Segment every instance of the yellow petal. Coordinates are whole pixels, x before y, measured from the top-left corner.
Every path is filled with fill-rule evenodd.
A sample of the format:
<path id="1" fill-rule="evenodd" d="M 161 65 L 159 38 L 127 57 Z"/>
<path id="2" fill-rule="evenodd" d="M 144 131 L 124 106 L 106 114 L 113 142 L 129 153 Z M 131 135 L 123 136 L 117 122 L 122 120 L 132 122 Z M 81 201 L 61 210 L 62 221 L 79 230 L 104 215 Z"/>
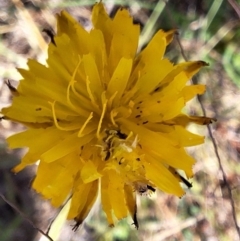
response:
<path id="1" fill-rule="evenodd" d="M 150 123 L 152 124 L 148 124 L 148 128 L 156 132 L 160 132 L 160 134 L 166 138 L 166 139 L 171 140 L 172 145 L 185 147 L 190 146 L 198 145 L 203 143 L 204 141 L 204 137 L 202 136 L 200 136 L 190 132 L 183 127 L 184 126 L 179 125 L 167 126 L 169 125 L 154 124 Z"/>
<path id="2" fill-rule="evenodd" d="M 95 181 L 91 183 L 91 188 L 89 192 L 88 193 L 86 202 L 82 209 L 80 209 L 79 207 L 77 216 L 75 218 L 76 223 L 77 221 L 77 226 L 83 222 L 89 213 L 92 207 L 96 200 L 98 192 L 98 180 L 95 180 Z M 85 195 L 87 194 L 82 194 Z"/>
<path id="3" fill-rule="evenodd" d="M 141 68 L 141 72 L 134 70 L 136 71 L 132 74 L 131 78 L 138 78 L 138 79 L 135 86 L 134 87 L 136 90 L 136 94 L 139 95 L 143 95 L 148 94 L 153 91 L 156 87 L 167 74 L 172 70 L 173 66 L 171 62 L 167 59 L 164 59 L 159 61 L 155 61 L 151 64 L 147 64 L 142 70 Z M 161 69 L 161 71 L 158 70 Z"/>
<path id="4" fill-rule="evenodd" d="M 137 228 L 138 228 L 137 213 L 137 207 L 136 198 L 136 194 L 133 190 L 133 188 L 129 185 L 125 185 L 124 188 L 126 200 L 126 203 L 130 214 L 133 220 L 134 224 L 136 227 Z"/>
<path id="5" fill-rule="evenodd" d="M 55 36 L 54 38 L 55 44 L 56 42 L 57 47 L 54 45 L 50 45 L 48 51 L 51 58 L 48 58 L 47 62 L 50 68 L 51 70 L 52 68 L 51 67 L 54 63 L 54 62 L 65 67 L 66 70 L 70 73 L 72 72 L 74 67 L 78 61 L 78 55 L 72 44 L 72 42 L 68 35 L 67 34 L 63 34 L 60 36 Z M 66 57 L 69 56 L 68 58 Z"/>
<path id="6" fill-rule="evenodd" d="M 172 106 L 166 105 L 167 108 L 169 106 L 168 112 L 166 108 L 163 112 L 163 117 L 162 119 L 163 121 L 174 118 L 176 116 L 180 113 L 184 106 L 185 105 L 184 100 L 183 98 L 179 98 Z"/>
<path id="7" fill-rule="evenodd" d="M 140 30 L 140 29 L 139 25 L 133 24 L 133 19 L 129 14 L 129 13 L 126 9 L 120 8 L 122 9 L 118 10 L 112 22 L 113 36 L 111 43 L 110 53 L 109 58 L 109 70 L 111 74 L 117 66 L 119 62 L 122 58 L 132 59 L 135 55 L 137 50 L 138 45 L 138 41 Z"/>
<path id="8" fill-rule="evenodd" d="M 112 32 L 113 30 L 112 25 L 112 21 L 111 19 L 106 12 L 106 11 L 102 3 L 102 2 L 95 4 L 92 11 L 92 22 L 95 29 L 99 29 L 103 33 L 106 45 L 106 50 L 108 56 L 110 49 L 112 38 Z"/>
<path id="9" fill-rule="evenodd" d="M 153 37 L 148 44 L 144 50 L 140 53 L 139 58 L 141 59 L 140 61 L 144 63 L 148 63 L 150 60 L 150 63 L 157 60 L 158 61 L 162 59 L 166 49 L 167 43 L 166 39 L 166 35 L 164 31 L 163 30 L 159 30 Z"/>
<path id="10" fill-rule="evenodd" d="M 94 165 L 92 161 L 87 161 L 83 166 L 83 168 L 81 170 L 81 179 L 82 179 L 84 183 L 88 183 L 93 181 L 101 177 L 101 174 L 97 171 L 97 167 Z"/>
<path id="11" fill-rule="evenodd" d="M 14 135 L 7 138 L 7 142 L 8 142 L 10 148 L 13 148 L 28 147 L 29 149 L 28 153 L 23 157 L 22 162 L 18 167 L 18 168 L 13 169 L 17 172 L 19 171 L 27 165 L 35 163 L 40 157 L 40 155 L 49 149 L 49 147 L 53 146 L 53 144 L 61 138 L 63 138 L 65 134 L 64 132 L 52 127 L 44 129 L 30 129 L 20 133 Z"/>
<path id="12" fill-rule="evenodd" d="M 214 121 L 218 121 L 214 118 L 212 118 L 200 116 L 189 116 L 182 114 L 180 114 L 173 119 L 165 122 L 167 123 L 165 124 L 178 125 L 183 125 L 181 126 L 186 127 L 189 123 L 193 123 L 201 125 L 207 125 L 213 123 Z"/>
<path id="13" fill-rule="evenodd" d="M 92 93 L 95 97 L 95 101 L 98 102 L 100 101 L 102 92 L 103 92 L 103 88 L 98 71 L 98 69 L 92 55 L 90 54 L 83 56 L 83 60 L 86 76 L 87 76 L 90 83 L 90 88 Z"/>
<path id="14" fill-rule="evenodd" d="M 171 166 L 177 169 L 181 169 L 186 171 L 187 175 L 192 175 L 192 167 L 195 162 L 193 158 L 189 156 L 183 148 L 174 146 L 172 145 L 171 141 L 162 135 L 151 131 L 142 126 L 139 126 L 130 121 L 122 118 L 119 122 L 125 126 L 123 127 L 137 134 L 140 140 L 141 145 L 143 149 L 146 153 L 149 153 L 156 158 L 158 157 L 163 160 L 166 164 Z"/>
<path id="15" fill-rule="evenodd" d="M 57 30 L 58 28 L 57 36 L 62 36 L 60 35 L 66 34 L 69 38 L 71 40 L 71 44 L 75 50 L 75 51 L 81 55 L 89 53 L 89 49 L 91 49 L 91 39 L 89 34 L 70 14 L 65 11 L 63 11 L 58 15 L 57 16 Z M 57 50 L 58 46 L 58 44 L 56 48 Z"/>
<path id="16" fill-rule="evenodd" d="M 182 91 L 182 93 L 181 93 L 184 98 L 185 102 L 189 101 L 190 100 L 198 94 L 200 95 L 204 93 L 206 89 L 206 86 L 204 85 L 192 85 L 190 86 L 185 86 Z"/>
<path id="17" fill-rule="evenodd" d="M 174 80 L 177 83 L 176 79 L 178 79 L 182 82 L 178 83 L 182 85 L 182 86 L 195 74 L 199 71 L 201 67 L 206 66 L 208 66 L 208 64 L 202 61 L 195 61 L 191 62 L 187 62 L 181 63 L 176 65 L 173 69 L 161 82 L 154 92 L 157 92 L 161 90 Z"/>
<path id="18" fill-rule="evenodd" d="M 53 206 L 57 207 L 61 205 L 65 200 L 68 195 L 69 195 L 73 185 L 74 178 L 81 165 L 79 165 L 79 158 L 78 153 L 72 153 L 65 157 L 58 160 L 58 162 L 54 162 L 50 163 L 40 162 L 37 173 L 36 177 L 33 183 L 33 187 L 36 191 L 41 193 L 46 199 L 50 199 Z"/>
<path id="19" fill-rule="evenodd" d="M 68 219 L 71 219 L 76 218 L 76 221 L 80 224 L 84 221 L 96 199 L 98 191 L 98 182 L 96 179 L 96 181 L 85 184 L 79 184 L 77 188 L 73 190 L 73 194 L 71 202 L 71 206 L 68 215 Z"/>
<path id="20" fill-rule="evenodd" d="M 171 30 L 170 30 L 166 32 L 165 31 L 165 36 L 167 45 L 169 45 L 172 41 L 175 34 L 177 30 L 175 29 Z"/>
<path id="21" fill-rule="evenodd" d="M 160 189 L 165 192 L 176 195 L 180 197 L 185 194 L 184 193 L 184 192 L 179 183 L 179 182 L 171 172 L 162 164 L 160 160 L 155 159 L 150 156 L 147 156 L 146 159 L 149 163 L 144 165 L 146 172 L 146 177 L 152 182 Z"/>
<path id="22" fill-rule="evenodd" d="M 55 143 L 55 145 L 51 148 L 42 154 L 40 158 L 43 161 L 49 163 L 54 161 L 78 149 L 80 149 L 80 147 L 92 140 L 94 136 L 90 134 L 91 135 L 87 135 L 80 138 L 78 138 L 77 133 L 75 133 L 73 134 L 68 136 L 64 139 L 59 141 L 60 142 Z"/>
<path id="23" fill-rule="evenodd" d="M 190 116 L 188 117 L 190 121 L 191 122 L 201 125 L 208 125 L 218 120 L 214 118 L 211 118 L 203 116 Z"/>
<path id="24" fill-rule="evenodd" d="M 122 58 L 119 62 L 119 63 L 112 76 L 110 81 L 108 85 L 107 93 L 109 97 L 110 97 L 115 94 L 116 91 L 117 93 L 114 99 L 113 100 L 113 106 L 117 106 L 121 104 L 120 100 L 126 87 L 131 71 L 132 64 L 132 60 L 130 59 Z"/>
<path id="25" fill-rule="evenodd" d="M 180 144 L 183 146 L 191 146 L 198 145 L 204 143 L 204 137 L 202 136 L 197 135 L 192 133 L 188 131 L 184 128 L 181 126 L 177 126 L 176 124 L 175 128 L 176 132 L 175 133 L 176 136 L 174 137 L 177 139 L 179 139 Z"/>
<path id="26" fill-rule="evenodd" d="M 124 189 L 124 183 L 121 176 L 114 171 L 113 170 L 109 170 L 108 172 L 110 181 L 108 188 L 110 203 L 116 217 L 119 220 L 126 217 L 128 214 L 128 212 L 126 204 Z"/>
<path id="27" fill-rule="evenodd" d="M 91 51 L 91 53 L 94 57 L 98 70 L 99 75 L 103 83 L 108 83 L 109 79 L 107 79 L 109 73 L 106 71 L 104 70 L 106 69 L 108 64 L 107 62 L 106 43 L 105 43 L 103 34 L 100 30 L 96 29 L 92 29 L 90 32 L 90 36 L 92 40 Z"/>
<path id="28" fill-rule="evenodd" d="M 112 213 L 112 207 L 110 199 L 111 192 L 109 192 L 109 187 L 110 181 L 108 175 L 104 175 L 101 179 L 101 199 L 102 207 L 107 216 L 107 221 L 108 219 L 109 226 L 114 226 L 114 223 Z"/>

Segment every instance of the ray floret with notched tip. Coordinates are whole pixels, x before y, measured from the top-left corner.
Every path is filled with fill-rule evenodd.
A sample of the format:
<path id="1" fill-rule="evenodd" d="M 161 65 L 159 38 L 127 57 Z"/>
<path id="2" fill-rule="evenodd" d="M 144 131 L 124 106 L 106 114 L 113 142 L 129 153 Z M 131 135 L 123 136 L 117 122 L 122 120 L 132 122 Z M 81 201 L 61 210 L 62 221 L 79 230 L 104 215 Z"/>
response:
<path id="1" fill-rule="evenodd" d="M 68 218 L 76 220 L 75 230 L 85 219 L 92 207 L 99 192 L 100 193 L 102 206 L 110 226 L 114 225 L 115 221 L 126 217 L 130 214 L 136 227 L 138 228 L 136 198 L 136 194 L 147 195 L 153 193 L 157 189 L 181 197 L 184 193 L 181 183 L 185 183 L 188 188 L 192 185 L 187 179 L 193 176 L 192 167 L 196 161 L 186 153 L 185 147 L 197 145 L 204 142 L 204 137 L 189 132 L 186 128 L 189 123 L 210 124 L 212 119 L 204 117 L 191 116 L 181 113 L 186 103 L 198 94 L 204 93 L 205 85 L 187 85 L 188 80 L 207 64 L 202 61 L 185 62 L 176 65 L 163 57 L 166 47 L 172 40 L 175 31 L 166 32 L 159 30 L 143 51 L 137 54 L 140 29 L 133 21 L 127 10 L 119 9 L 113 19 L 108 16 L 101 2 L 94 6 L 92 16 L 93 29 L 88 32 L 64 10 L 57 17 L 57 33 L 49 45 L 47 65 L 43 65 L 34 60 L 28 60 L 28 70 L 18 69 L 23 78 L 18 86 L 11 107 L 3 108 L 1 112 L 5 119 L 22 123 L 27 129 L 8 138 L 10 148 L 28 147 L 28 151 L 14 171 L 18 172 L 40 160 L 33 188 L 45 198 L 51 200 L 52 205 L 58 207 L 71 195 L 71 203 Z M 179 170 L 185 173 L 186 178 L 179 174 Z"/>

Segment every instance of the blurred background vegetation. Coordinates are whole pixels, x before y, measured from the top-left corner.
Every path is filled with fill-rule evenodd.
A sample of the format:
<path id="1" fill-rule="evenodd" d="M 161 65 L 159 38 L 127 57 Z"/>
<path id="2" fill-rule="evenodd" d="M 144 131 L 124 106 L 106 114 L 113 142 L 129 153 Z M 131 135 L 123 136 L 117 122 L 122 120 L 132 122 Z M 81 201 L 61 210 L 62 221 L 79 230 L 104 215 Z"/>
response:
<path id="1" fill-rule="evenodd" d="M 239 101 L 240 97 L 240 1 L 232 0 L 171 0 L 167 1 L 145 0 L 103 0 L 110 15 L 113 17 L 120 5 L 128 8 L 134 17 L 134 21 L 141 25 L 143 35 L 139 44 L 143 47 L 158 29 L 168 30 L 174 28 L 178 29 L 178 34 L 168 49 L 166 55 L 174 62 L 179 62 L 185 59 L 192 60 L 202 60 L 207 62 L 211 65 L 203 69 L 193 81 L 207 85 L 207 91 L 201 98 L 193 100 L 186 109 L 186 113 L 203 115 L 202 103 L 207 116 L 215 117 L 218 121 L 211 126 L 213 136 L 217 145 L 218 158 L 208 131 L 206 127 L 190 127 L 192 131 L 206 136 L 206 143 L 198 147 L 189 148 L 189 153 L 197 159 L 197 164 L 193 167 L 196 174 L 192 180 L 193 186 L 182 199 L 167 195 L 159 191 L 150 197 L 140 196 L 138 212 L 140 227 L 138 231 L 131 224 L 131 219 L 123 220 L 117 224 L 115 228 L 108 228 L 104 215 L 98 202 L 86 221 L 76 233 L 71 230 L 73 221 L 63 222 L 66 211 L 64 208 L 51 228 L 50 235 L 57 241 L 80 241 L 84 240 L 131 241 L 141 240 L 148 241 L 178 241 L 187 240 L 217 241 L 240 240 L 236 226 L 236 221 L 240 222 L 240 125 L 239 121 L 240 111 Z M 46 56 L 46 49 L 49 38 L 41 31 L 45 28 L 56 28 L 54 15 L 64 9 L 68 11 L 82 24 L 88 29 L 91 27 L 90 19 L 92 6 L 95 1 L 74 0 L 11 0 L 0 0 L 0 108 L 9 104 L 12 100 L 5 82 L 8 78 L 15 87 L 20 77 L 15 67 L 26 67 L 27 58 L 35 58 L 43 63 Z M 11 134 L 22 129 L 19 125 L 1 120 L 0 130 L 0 241 L 13 241 L 17 240 L 30 241 L 47 240 L 33 226 L 37 227 L 46 232 L 57 211 L 30 189 L 31 181 L 34 177 L 35 167 L 30 167 L 15 176 L 10 172 L 11 168 L 19 162 L 24 150 L 8 150 L 4 139 Z M 7 203 L 4 197 L 22 212 L 22 216 Z"/>

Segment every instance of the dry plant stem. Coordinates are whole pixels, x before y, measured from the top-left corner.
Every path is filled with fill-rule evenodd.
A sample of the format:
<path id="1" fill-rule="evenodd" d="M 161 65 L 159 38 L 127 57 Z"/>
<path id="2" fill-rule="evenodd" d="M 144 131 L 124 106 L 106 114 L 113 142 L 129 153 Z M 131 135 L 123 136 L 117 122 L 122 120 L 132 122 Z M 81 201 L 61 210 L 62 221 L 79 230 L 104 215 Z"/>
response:
<path id="1" fill-rule="evenodd" d="M 231 188 L 227 180 L 227 177 L 222 164 L 218 149 L 216 141 L 212 133 L 212 131 L 210 125 L 207 125 L 209 135 L 213 145 L 215 154 L 218 161 L 219 168 L 222 174 L 224 184 L 226 185 L 228 192 L 228 194 L 232 210 L 233 222 L 234 220 L 235 227 L 238 234 L 240 240 L 240 227 L 239 227 L 237 219 L 235 206 L 232 194 Z M 197 99 L 200 105 L 204 116 L 206 116 L 206 111 L 199 95 L 197 95 Z M 187 60 L 186 55 L 185 55 L 181 42 L 177 35 L 177 41 L 181 50 L 182 55 L 185 60 L 186 62 Z M 192 80 L 193 84 L 197 84 L 196 78 L 193 78 Z"/>
<path id="2" fill-rule="evenodd" d="M 234 223 L 240 240 L 240 228 L 238 224 L 236 213 L 235 205 L 233 200 L 232 191 L 230 186 L 227 180 L 226 174 L 222 165 L 217 146 L 215 139 L 213 136 L 212 131 L 210 127 L 210 125 L 207 125 L 208 130 L 210 138 L 211 138 L 213 146 L 214 146 L 215 155 L 216 155 L 218 161 L 219 167 L 222 173 L 223 179 L 223 181 L 227 188 L 230 202 L 231 204 L 233 217 Z"/>
<path id="3" fill-rule="evenodd" d="M 228 191 L 228 195 L 230 202 L 232 210 L 232 213 L 233 219 L 237 233 L 240 240 L 240 228 L 238 224 L 235 206 L 232 194 L 231 188 L 227 180 L 227 177 L 222 164 L 218 149 L 216 141 L 212 133 L 212 131 L 210 125 L 207 125 L 208 132 L 213 145 L 215 154 L 218 162 L 219 168 L 222 174 L 223 181 L 226 186 Z M 176 36 L 176 38 L 178 45 L 179 45 L 181 54 L 185 61 L 188 61 L 188 59 L 185 54 L 183 47 L 179 38 L 177 34 Z M 199 95 L 197 95 L 197 99 L 200 105 L 204 116 L 206 116 L 206 111 L 204 106 Z M 176 28 L 176 24 L 174 20 L 171 15 L 171 12 L 169 11 L 167 3 L 165 1 L 166 6 L 166 10 L 167 10 L 171 20 L 175 28 Z M 197 82 L 196 78 L 193 78 L 192 81 L 193 84 L 197 84 Z M 230 3 L 231 0 L 229 0 Z M 240 8 L 238 8 L 239 9 L 240 11 Z"/>
<path id="4" fill-rule="evenodd" d="M 222 174 L 224 184 L 226 185 L 228 192 L 228 194 L 232 210 L 233 222 L 234 220 L 235 227 L 238 234 L 240 240 L 240 227 L 239 227 L 237 219 L 235 206 L 232 194 L 231 188 L 227 180 L 227 177 L 222 164 L 218 149 L 216 141 L 214 137 L 213 136 L 212 131 L 210 125 L 207 125 L 208 132 L 213 145 L 215 154 L 218 161 L 219 168 Z M 199 95 L 197 95 L 197 99 L 200 105 L 204 116 L 206 116 L 206 111 Z M 182 55 L 185 60 L 186 62 L 187 60 L 187 59 L 180 41 L 177 35 L 177 41 L 181 50 Z M 193 84 L 197 84 L 196 78 L 193 78 L 192 80 Z"/>
<path id="5" fill-rule="evenodd" d="M 12 203 L 6 199 L 4 195 L 1 193 L 0 192 L 0 197 L 2 198 L 5 203 L 6 203 L 11 207 L 25 220 L 35 229 L 51 241 L 54 241 L 50 236 L 39 228 L 35 226 L 33 222 L 20 210 Z"/>
<path id="6" fill-rule="evenodd" d="M 150 240 L 153 241 L 162 241 L 166 240 L 174 235 L 181 232 L 184 229 L 197 225 L 197 224 L 205 219 L 203 215 L 199 215 L 199 216 L 186 219 L 185 221 L 180 221 L 182 222 L 178 224 L 171 228 L 167 229 L 163 231 L 162 230 L 160 234 L 152 235 L 149 240 L 148 238 L 146 241 Z"/>
<path id="7" fill-rule="evenodd" d="M 180 50 L 181 54 L 185 61 L 188 61 L 188 59 L 186 55 L 185 54 L 183 47 L 179 38 L 177 34 L 176 39 L 176 40 L 180 48 Z"/>
<path id="8" fill-rule="evenodd" d="M 234 0 L 228 0 L 229 3 L 236 12 L 238 15 L 240 19 L 240 5 Z"/>

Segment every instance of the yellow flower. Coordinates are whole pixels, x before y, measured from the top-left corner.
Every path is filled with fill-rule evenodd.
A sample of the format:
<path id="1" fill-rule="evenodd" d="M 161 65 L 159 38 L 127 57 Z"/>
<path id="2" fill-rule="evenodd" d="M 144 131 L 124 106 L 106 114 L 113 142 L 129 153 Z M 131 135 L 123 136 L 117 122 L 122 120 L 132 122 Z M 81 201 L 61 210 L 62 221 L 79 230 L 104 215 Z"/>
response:
<path id="1" fill-rule="evenodd" d="M 184 193 L 181 182 L 191 187 L 187 179 L 193 176 L 192 167 L 195 161 L 183 148 L 203 143 L 204 138 L 185 130 L 190 121 L 199 124 L 209 124 L 212 120 L 208 118 L 187 116 L 181 112 L 187 102 L 197 94 L 201 94 L 206 90 L 204 85 L 186 86 L 187 81 L 207 63 L 201 61 L 180 63 L 175 65 L 163 57 L 166 47 L 172 40 L 175 31 L 158 31 L 144 50 L 137 54 L 140 29 L 138 25 L 133 24 L 133 20 L 126 9 L 120 9 L 113 19 L 108 16 L 102 3 L 94 5 L 92 17 L 93 28 L 89 33 L 64 10 L 57 17 L 58 30 L 53 42 L 49 44 L 47 66 L 41 64 L 34 60 L 28 60 L 28 70 L 18 69 L 23 78 L 14 94 L 12 106 L 2 109 L 3 118 L 22 123 L 28 129 L 8 138 L 10 148 L 28 147 L 28 151 L 14 171 L 18 172 L 27 166 L 40 160 L 33 188 L 58 208 L 67 198 L 71 196 L 71 205 L 68 218 L 76 221 L 75 229 L 83 222 L 100 192 L 102 207 L 106 214 L 109 225 L 113 226 L 115 217 L 119 220 L 130 214 L 136 227 L 138 227 L 137 217 L 136 194 L 149 194 L 157 188 L 165 192 L 181 197 Z M 179 175 L 177 170 L 181 170 L 186 174 L 186 178 Z"/>

